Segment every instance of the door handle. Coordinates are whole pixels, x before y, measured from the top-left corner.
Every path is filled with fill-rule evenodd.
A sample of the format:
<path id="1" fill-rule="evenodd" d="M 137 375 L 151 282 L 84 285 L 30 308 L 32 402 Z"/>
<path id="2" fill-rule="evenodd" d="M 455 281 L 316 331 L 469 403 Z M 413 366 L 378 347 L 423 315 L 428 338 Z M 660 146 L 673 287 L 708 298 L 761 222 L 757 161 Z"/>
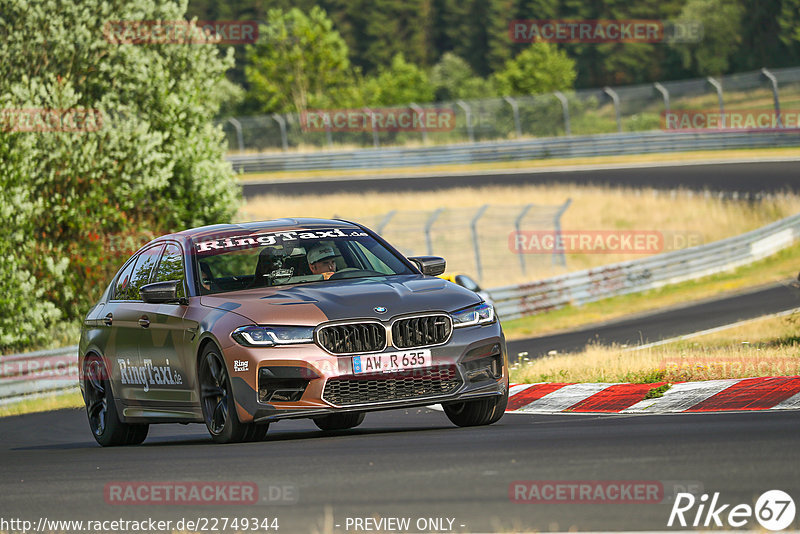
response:
<path id="1" fill-rule="evenodd" d="M 145 315 L 138 319 L 138 324 L 143 328 L 148 328 L 150 324 L 150 322 L 149 318 Z"/>
<path id="2" fill-rule="evenodd" d="M 113 319 L 113 315 L 112 313 L 108 313 L 103 319 L 103 323 L 107 326 L 111 326 L 112 324 Z"/>

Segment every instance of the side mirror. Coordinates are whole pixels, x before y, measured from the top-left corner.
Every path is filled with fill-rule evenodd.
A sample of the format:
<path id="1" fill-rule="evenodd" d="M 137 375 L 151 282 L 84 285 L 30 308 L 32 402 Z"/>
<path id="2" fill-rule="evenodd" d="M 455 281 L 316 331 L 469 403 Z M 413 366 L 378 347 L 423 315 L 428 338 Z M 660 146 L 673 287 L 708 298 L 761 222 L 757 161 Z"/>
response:
<path id="1" fill-rule="evenodd" d="M 140 288 L 140 296 L 145 303 L 172 303 L 187 304 L 188 300 L 184 297 L 179 297 L 178 292 L 183 282 L 179 280 L 170 280 L 172 281 L 157 282 L 145 285 Z"/>
<path id="2" fill-rule="evenodd" d="M 416 256 L 407 258 L 414 263 L 424 275 L 437 276 L 445 272 L 446 266 L 446 262 L 444 258 L 433 256 Z"/>

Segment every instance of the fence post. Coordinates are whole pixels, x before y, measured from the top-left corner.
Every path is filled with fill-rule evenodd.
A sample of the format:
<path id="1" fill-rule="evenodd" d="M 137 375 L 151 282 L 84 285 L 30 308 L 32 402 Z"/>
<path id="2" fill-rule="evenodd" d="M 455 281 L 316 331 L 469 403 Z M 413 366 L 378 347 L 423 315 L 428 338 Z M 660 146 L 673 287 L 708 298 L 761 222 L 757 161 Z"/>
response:
<path id="1" fill-rule="evenodd" d="M 618 94 L 614 90 L 607 86 L 603 88 L 603 92 L 609 96 L 612 100 L 615 110 L 616 119 L 618 132 L 622 134 L 622 127 L 620 106 L 620 102 Z"/>
<path id="2" fill-rule="evenodd" d="M 474 133 L 472 121 L 472 116 L 471 109 L 467 103 L 460 99 L 456 101 L 456 104 L 464 110 L 467 125 L 467 129 L 468 135 L 470 142 L 475 142 Z"/>
<path id="3" fill-rule="evenodd" d="M 535 204 L 526 204 L 516 218 L 514 223 L 516 235 L 519 235 L 521 230 L 520 228 L 521 222 L 528 212 Z M 525 254 L 516 249 L 515 245 L 515 250 L 519 256 L 520 265 L 522 274 L 525 275 L 526 271 Z"/>
<path id="4" fill-rule="evenodd" d="M 390 210 L 384 217 L 382 221 L 381 221 L 376 229 L 376 233 L 382 234 L 385 228 L 396 213 L 396 210 Z"/>
<path id="5" fill-rule="evenodd" d="M 707 82 L 712 85 L 715 89 L 717 93 L 719 105 L 720 114 L 721 122 L 721 126 L 723 129 L 726 128 L 726 120 L 724 112 L 724 107 L 723 92 L 722 85 L 714 77 L 707 77 Z"/>
<path id="6" fill-rule="evenodd" d="M 240 152 L 244 152 L 244 146 L 242 130 L 241 124 L 236 118 L 230 117 L 232 118 L 228 118 L 228 122 L 230 122 L 234 127 L 236 131 L 238 147 Z"/>
<path id="7" fill-rule="evenodd" d="M 490 205 L 486 204 L 481 206 L 471 220 L 471 227 L 477 272 L 478 279 L 482 281 L 482 268 L 480 256 L 478 233 L 477 232 L 477 225 L 478 221 L 483 215 L 489 206 Z"/>
<path id="8" fill-rule="evenodd" d="M 373 144 L 375 148 L 379 148 L 380 145 L 378 135 L 376 128 L 376 120 L 374 112 L 369 108 L 365 106 L 364 111 L 370 116 L 371 122 L 372 133 L 373 139 Z"/>
<path id="9" fill-rule="evenodd" d="M 431 229 L 433 225 L 441 213 L 445 208 L 437 208 L 431 215 L 428 219 L 425 226 L 425 233 L 427 249 L 427 255 L 433 255 L 433 251 L 431 235 Z"/>
<path id="10" fill-rule="evenodd" d="M 408 107 L 415 112 L 418 116 L 420 120 L 422 136 L 423 144 L 427 144 L 428 142 L 427 130 L 424 119 L 424 112 L 423 108 L 413 102 L 409 104 L 408 103 Z"/>
<path id="11" fill-rule="evenodd" d="M 554 265 L 566 266 L 565 255 L 563 248 L 563 246 L 559 252 L 558 245 L 562 231 L 561 226 L 561 218 L 563 214 L 571 204 L 571 198 L 568 198 L 562 206 L 561 205 L 554 216 L 554 232 L 555 236 L 552 263 Z"/>
<path id="12" fill-rule="evenodd" d="M 329 147 L 333 147 L 332 136 L 332 123 L 330 115 L 327 113 L 323 113 L 323 121 L 325 125 L 326 137 L 326 141 Z"/>
<path id="13" fill-rule="evenodd" d="M 513 98 L 509 96 L 505 96 L 504 99 L 510 105 L 512 109 L 515 128 L 517 138 L 521 138 L 522 135 L 520 122 L 519 111 L 517 102 Z"/>
<path id="14" fill-rule="evenodd" d="M 668 114 L 670 113 L 670 97 L 669 92 L 665 86 L 658 82 L 654 82 L 654 88 L 660 92 L 663 98 L 665 107 L 665 113 Z"/>
<path id="15" fill-rule="evenodd" d="M 569 106 L 568 101 L 565 95 L 560 91 L 556 91 L 552 94 L 560 101 L 562 108 L 564 124 L 565 128 L 565 132 L 567 136 L 571 136 L 570 115 L 569 110 Z"/>
<path id="16" fill-rule="evenodd" d="M 278 123 L 280 129 L 281 135 L 282 145 L 283 151 L 288 151 L 288 141 L 286 125 L 286 121 L 280 114 L 275 113 L 270 116 Z"/>
<path id="17" fill-rule="evenodd" d="M 762 68 L 761 72 L 770 82 L 772 87 L 774 106 L 779 128 L 783 128 L 781 115 L 780 110 L 780 103 L 778 89 L 778 82 L 775 76 L 766 68 Z"/>

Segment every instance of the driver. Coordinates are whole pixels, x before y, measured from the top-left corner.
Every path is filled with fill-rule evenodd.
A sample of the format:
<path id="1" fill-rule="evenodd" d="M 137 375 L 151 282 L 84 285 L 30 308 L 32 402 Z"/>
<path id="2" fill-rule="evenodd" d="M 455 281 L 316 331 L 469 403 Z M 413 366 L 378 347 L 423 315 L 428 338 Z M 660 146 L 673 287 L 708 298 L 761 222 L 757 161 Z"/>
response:
<path id="1" fill-rule="evenodd" d="M 307 259 L 310 271 L 314 274 L 321 274 L 326 281 L 335 273 L 337 268 L 335 259 L 337 255 L 332 245 L 320 243 L 311 248 L 307 254 Z"/>

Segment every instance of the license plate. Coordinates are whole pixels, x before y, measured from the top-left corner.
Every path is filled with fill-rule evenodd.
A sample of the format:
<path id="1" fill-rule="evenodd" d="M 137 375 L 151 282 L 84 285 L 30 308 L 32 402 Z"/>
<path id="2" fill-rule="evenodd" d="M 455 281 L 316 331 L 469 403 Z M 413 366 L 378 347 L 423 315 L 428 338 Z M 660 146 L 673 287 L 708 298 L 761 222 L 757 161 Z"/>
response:
<path id="1" fill-rule="evenodd" d="M 420 350 L 375 354 L 352 356 L 353 370 L 354 374 L 364 373 L 391 372 L 430 366 L 431 364 L 431 353 L 429 349 Z"/>

